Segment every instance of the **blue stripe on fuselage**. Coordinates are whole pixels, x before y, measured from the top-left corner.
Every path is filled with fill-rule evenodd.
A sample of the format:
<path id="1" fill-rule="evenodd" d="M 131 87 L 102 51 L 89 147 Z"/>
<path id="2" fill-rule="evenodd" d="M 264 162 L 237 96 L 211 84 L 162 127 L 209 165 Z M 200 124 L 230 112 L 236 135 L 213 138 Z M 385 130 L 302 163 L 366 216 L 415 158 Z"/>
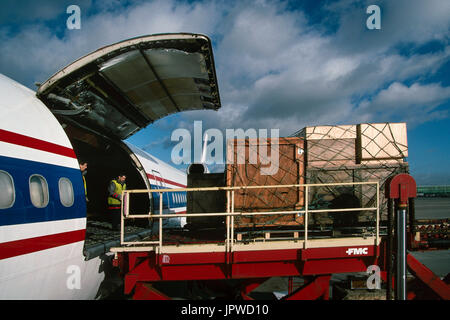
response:
<path id="1" fill-rule="evenodd" d="M 168 202 L 171 209 L 174 208 L 179 208 L 186 207 L 186 201 L 184 200 L 186 197 L 186 191 L 181 191 L 179 192 L 165 192 L 163 195 L 163 208 L 166 209 L 168 208 Z M 158 211 L 159 205 L 159 194 L 157 193 L 153 193 L 153 205 L 155 212 Z M 151 184 L 151 189 L 168 189 L 171 187 L 162 187 L 158 185 Z M 172 199 L 172 193 L 175 197 L 175 195 L 181 196 L 184 198 L 180 198 L 180 201 L 175 201 L 178 199 Z"/>
<path id="2" fill-rule="evenodd" d="M 15 201 L 12 207 L 7 209 L 0 209 L 0 225 L 9 225 L 31 223 L 80 218 L 86 217 L 86 204 L 84 192 L 84 187 L 80 170 L 49 164 L 14 158 L 0 156 L 0 169 L 9 173 L 13 179 L 15 190 Z M 32 204 L 30 196 L 29 179 L 34 173 L 42 176 L 47 180 L 49 193 L 49 204 L 44 208 L 37 208 Z M 63 206 L 60 200 L 59 191 L 59 179 L 63 177 L 68 178 L 72 183 L 74 191 L 74 204 L 70 207 Z"/>

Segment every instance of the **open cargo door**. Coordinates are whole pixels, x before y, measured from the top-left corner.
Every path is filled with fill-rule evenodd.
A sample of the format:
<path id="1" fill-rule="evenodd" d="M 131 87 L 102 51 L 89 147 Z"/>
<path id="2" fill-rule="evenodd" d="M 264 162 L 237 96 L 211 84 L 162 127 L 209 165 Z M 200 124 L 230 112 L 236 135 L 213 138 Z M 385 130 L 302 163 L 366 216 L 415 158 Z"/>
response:
<path id="1" fill-rule="evenodd" d="M 138 37 L 104 47 L 77 60 L 54 75 L 39 87 L 37 95 L 50 109 L 59 118 L 109 138 L 124 140 L 151 123 L 168 115 L 182 111 L 207 109 L 216 110 L 220 108 L 220 100 L 210 39 L 203 35 L 179 33 L 181 34 L 163 34 Z"/>

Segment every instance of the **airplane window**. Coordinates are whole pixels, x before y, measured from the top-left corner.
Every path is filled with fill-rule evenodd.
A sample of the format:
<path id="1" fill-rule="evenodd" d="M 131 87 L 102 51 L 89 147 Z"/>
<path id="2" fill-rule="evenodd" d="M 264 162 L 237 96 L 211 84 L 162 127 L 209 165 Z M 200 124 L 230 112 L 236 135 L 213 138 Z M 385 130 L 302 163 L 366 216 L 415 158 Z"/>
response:
<path id="1" fill-rule="evenodd" d="M 15 201 L 15 192 L 13 180 L 11 176 L 6 172 L 0 170 L 0 190 L 2 190 L 2 192 L 0 192 L 0 209 L 6 209 L 12 207 Z"/>
<path id="2" fill-rule="evenodd" d="M 74 195 L 73 186 L 71 182 L 68 178 L 59 178 L 59 193 L 61 202 L 65 207 L 69 207 L 73 205 L 74 201 Z"/>
<path id="3" fill-rule="evenodd" d="M 49 194 L 47 180 L 46 182 L 45 178 L 39 175 L 32 175 L 30 178 L 29 182 L 30 190 L 30 197 L 32 202 L 35 207 L 39 208 L 43 208 L 47 206 L 49 201 Z"/>

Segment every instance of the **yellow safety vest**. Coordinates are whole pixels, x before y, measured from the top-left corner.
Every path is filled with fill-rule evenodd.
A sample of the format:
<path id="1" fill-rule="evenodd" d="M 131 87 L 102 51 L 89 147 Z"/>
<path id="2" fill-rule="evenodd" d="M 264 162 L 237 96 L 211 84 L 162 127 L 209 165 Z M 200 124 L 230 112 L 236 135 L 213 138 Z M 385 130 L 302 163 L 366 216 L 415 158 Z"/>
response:
<path id="1" fill-rule="evenodd" d="M 84 184 L 85 194 L 86 198 L 87 196 L 87 191 L 86 180 L 84 176 L 82 176 Z"/>
<path id="2" fill-rule="evenodd" d="M 115 190 L 114 192 L 119 196 L 121 195 L 123 190 L 126 190 L 126 184 L 123 184 L 123 186 L 116 181 L 117 180 L 112 180 L 112 181 L 115 185 Z M 115 205 L 120 207 L 121 201 L 115 198 L 109 196 L 108 199 L 108 205 L 113 206 Z"/>

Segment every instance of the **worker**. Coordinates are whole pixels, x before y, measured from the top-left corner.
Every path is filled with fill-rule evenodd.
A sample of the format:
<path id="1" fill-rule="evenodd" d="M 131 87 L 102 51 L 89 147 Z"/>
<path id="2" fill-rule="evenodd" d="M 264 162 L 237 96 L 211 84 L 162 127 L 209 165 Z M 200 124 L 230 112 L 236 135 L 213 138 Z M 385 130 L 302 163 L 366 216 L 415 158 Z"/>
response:
<path id="1" fill-rule="evenodd" d="M 88 164 L 88 162 L 84 160 L 80 160 L 79 164 L 80 170 L 82 174 L 82 177 L 84 186 L 86 202 L 90 201 L 89 200 L 87 196 L 87 186 L 86 179 Z"/>
<path id="2" fill-rule="evenodd" d="M 118 231 L 120 227 L 121 202 L 122 191 L 127 189 L 125 184 L 126 178 L 126 174 L 119 174 L 116 179 L 113 179 L 110 183 L 108 189 L 108 214 L 109 214 L 112 227 L 112 230 Z"/>

